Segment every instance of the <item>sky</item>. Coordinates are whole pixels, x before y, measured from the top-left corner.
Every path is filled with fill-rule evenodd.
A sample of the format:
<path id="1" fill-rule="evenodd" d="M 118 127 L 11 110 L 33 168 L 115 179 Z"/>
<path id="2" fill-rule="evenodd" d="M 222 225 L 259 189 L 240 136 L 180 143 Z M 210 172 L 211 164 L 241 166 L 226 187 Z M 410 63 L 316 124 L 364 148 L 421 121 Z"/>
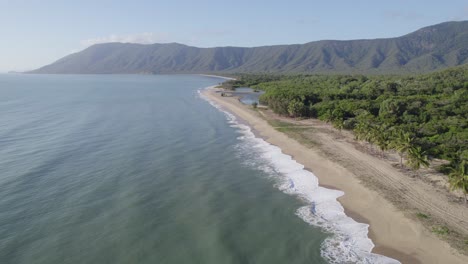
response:
<path id="1" fill-rule="evenodd" d="M 468 20 L 468 0 L 385 0 L 327 0 L 323 1 L 307 0 L 237 0 L 233 1 L 211 0 L 154 0 L 150 1 L 138 0 L 127 1 L 89 0 L 70 1 L 66 0 L 0 0 L 0 72 L 31 70 L 53 62 L 62 57 L 84 49 L 94 44 L 108 42 L 161 43 L 176 42 L 199 47 L 232 46 L 241 46 L 246 47 L 283 44 L 294 44 L 326 39 L 342 40 L 397 37 L 427 26 L 448 21 Z"/>

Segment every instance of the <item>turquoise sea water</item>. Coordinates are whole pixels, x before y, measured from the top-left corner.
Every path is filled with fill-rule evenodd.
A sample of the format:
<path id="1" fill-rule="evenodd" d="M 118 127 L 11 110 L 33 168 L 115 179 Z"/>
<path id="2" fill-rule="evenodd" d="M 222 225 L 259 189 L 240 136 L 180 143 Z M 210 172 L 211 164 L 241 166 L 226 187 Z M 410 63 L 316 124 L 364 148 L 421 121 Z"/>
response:
<path id="1" fill-rule="evenodd" d="M 320 229 L 307 223 L 297 216 L 297 209 L 305 204 L 304 200 L 283 193 L 278 188 L 280 174 L 252 148 L 243 139 L 242 131 L 229 122 L 226 115 L 201 98 L 197 91 L 204 87 L 218 83 L 219 79 L 188 75 L 162 76 L 104 75 L 100 76 L 46 75 L 0 75 L 0 263 L 260 263 L 326 263 L 321 254 L 321 248 L 327 235 Z"/>

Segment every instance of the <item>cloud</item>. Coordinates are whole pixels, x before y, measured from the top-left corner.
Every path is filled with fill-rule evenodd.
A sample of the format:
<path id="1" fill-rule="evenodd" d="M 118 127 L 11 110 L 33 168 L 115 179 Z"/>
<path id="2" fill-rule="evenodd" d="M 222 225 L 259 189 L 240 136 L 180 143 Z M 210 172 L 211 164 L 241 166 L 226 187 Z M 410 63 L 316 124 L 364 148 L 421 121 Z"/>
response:
<path id="1" fill-rule="evenodd" d="M 197 45 L 201 40 L 211 38 L 221 38 L 233 34 L 232 30 L 220 29 L 211 29 L 209 30 L 203 30 L 196 32 L 192 34 L 184 35 L 183 37 L 166 33 L 155 33 L 149 32 L 134 34 L 122 35 L 112 34 L 104 37 L 100 37 L 81 40 L 80 43 L 81 49 L 86 48 L 95 44 L 107 43 L 111 42 L 132 43 L 144 44 L 163 43 L 177 42 L 189 45 Z M 70 52 L 74 53 L 78 51 L 75 49 Z"/>
<path id="2" fill-rule="evenodd" d="M 81 46 L 88 47 L 95 44 L 114 42 L 129 43 L 149 44 L 156 43 L 161 43 L 170 42 L 170 38 L 169 34 L 163 33 L 154 33 L 147 32 L 143 33 L 124 35 L 120 35 L 112 34 L 108 36 L 88 39 L 82 40 L 80 42 Z"/>
<path id="3" fill-rule="evenodd" d="M 167 33 L 156 33 L 148 32 L 133 34 L 124 35 L 112 34 L 107 36 L 85 39 L 80 41 L 80 48 L 70 50 L 70 53 L 75 53 L 87 48 L 92 45 L 112 42 L 145 44 L 166 43 L 176 42 L 188 45 L 198 46 L 208 39 L 220 39 L 234 34 L 233 30 L 223 29 L 211 29 L 207 30 L 202 30 L 181 36 Z"/>

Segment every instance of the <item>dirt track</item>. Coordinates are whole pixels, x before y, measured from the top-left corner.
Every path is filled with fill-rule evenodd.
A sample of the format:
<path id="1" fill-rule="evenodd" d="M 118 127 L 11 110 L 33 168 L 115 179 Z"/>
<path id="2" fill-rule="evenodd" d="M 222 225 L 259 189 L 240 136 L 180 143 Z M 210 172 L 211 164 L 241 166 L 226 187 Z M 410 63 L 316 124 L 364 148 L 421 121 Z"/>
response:
<path id="1" fill-rule="evenodd" d="M 336 131 L 329 125 L 321 121 L 312 119 L 296 121 L 292 119 L 279 117 L 271 113 L 262 112 L 266 116 L 297 125 L 304 129 L 301 133 L 312 140 L 319 143 L 318 148 L 330 157 L 355 174 L 365 185 L 382 192 L 386 198 L 397 204 L 400 207 L 429 215 L 440 222 L 461 233 L 468 234 L 468 206 L 462 203 L 452 202 L 455 198 L 444 189 L 433 185 L 421 180 L 420 178 L 404 173 L 393 165 L 388 161 L 357 149 L 356 144 L 350 133 Z M 307 128 L 312 128 L 314 131 L 307 131 Z"/>

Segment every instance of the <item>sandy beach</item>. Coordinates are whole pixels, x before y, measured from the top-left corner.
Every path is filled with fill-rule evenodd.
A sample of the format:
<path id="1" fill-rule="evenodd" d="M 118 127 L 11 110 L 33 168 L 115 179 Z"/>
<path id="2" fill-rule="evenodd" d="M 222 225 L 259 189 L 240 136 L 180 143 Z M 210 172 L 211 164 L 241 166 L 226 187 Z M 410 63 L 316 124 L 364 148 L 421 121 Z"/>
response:
<path id="1" fill-rule="evenodd" d="M 462 205 L 452 212 L 445 211 L 443 194 L 428 195 L 424 193 L 428 186 L 422 185 L 415 186 L 414 179 L 409 179 L 395 168 L 381 160 L 356 149 L 353 145 L 344 140 L 338 140 L 331 135 L 318 129 L 313 131 L 314 137 L 321 146 L 327 146 L 326 149 L 305 145 L 272 127 L 258 112 L 242 104 L 234 97 L 222 97 L 212 87 L 204 90 L 203 94 L 250 125 L 255 130 L 257 135 L 263 138 L 268 142 L 281 148 L 284 153 L 290 155 L 318 177 L 320 185 L 329 188 L 342 190 L 346 194 L 338 199 L 348 215 L 357 221 L 370 224 L 369 236 L 376 245 L 372 252 L 396 259 L 403 263 L 468 263 L 468 257 L 459 253 L 446 242 L 442 240 L 429 230 L 419 221 L 412 218 L 388 199 L 387 193 L 395 193 L 396 198 L 400 196 L 403 204 L 408 199 L 408 205 L 421 203 L 423 207 L 427 205 L 435 217 L 447 217 L 453 227 L 463 233 L 468 229 L 468 215 L 467 208 Z M 373 178 L 380 177 L 375 183 L 365 181 L 367 173 Z M 312 127 L 322 124 L 311 122 L 302 124 Z M 402 191 L 401 195 L 394 191 L 398 189 Z M 408 189 L 403 191 L 401 185 Z"/>

